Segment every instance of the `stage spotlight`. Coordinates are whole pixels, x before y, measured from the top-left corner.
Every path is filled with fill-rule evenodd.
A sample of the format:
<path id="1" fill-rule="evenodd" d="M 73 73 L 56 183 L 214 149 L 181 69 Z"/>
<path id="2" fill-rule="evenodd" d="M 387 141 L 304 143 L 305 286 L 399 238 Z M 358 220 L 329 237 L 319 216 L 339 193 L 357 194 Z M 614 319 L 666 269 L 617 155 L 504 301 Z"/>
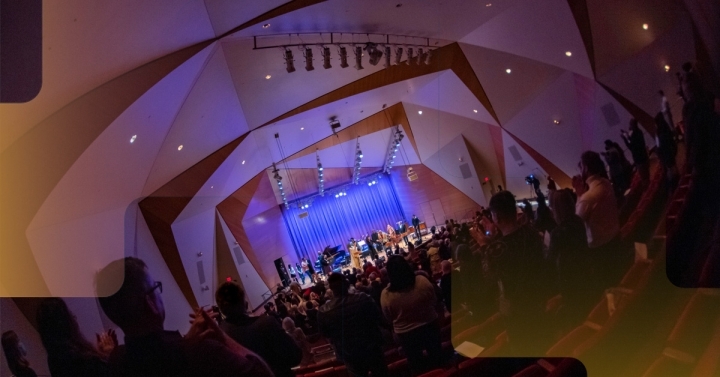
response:
<path id="1" fill-rule="evenodd" d="M 341 61 L 340 66 L 342 68 L 346 68 L 349 66 L 347 61 L 348 57 L 346 48 L 344 47 L 340 47 L 339 51 L 340 61 Z"/>
<path id="2" fill-rule="evenodd" d="M 374 66 L 378 64 L 381 57 L 382 57 L 383 53 L 380 49 L 378 49 L 376 44 L 371 42 L 368 42 L 365 47 L 364 50 L 368 51 L 369 57 L 369 63 Z"/>
<path id="3" fill-rule="evenodd" d="M 335 194 L 335 198 L 338 198 L 339 196 L 339 194 Z"/>
<path id="4" fill-rule="evenodd" d="M 332 67 L 330 63 L 330 58 L 331 60 L 330 53 L 330 49 L 327 47 L 322 47 L 323 51 L 322 53 L 323 59 L 323 67 L 326 69 L 328 69 Z"/>
<path id="5" fill-rule="evenodd" d="M 420 65 L 424 65 L 428 54 L 421 48 L 419 48 L 418 51 L 418 64 Z"/>
<path id="6" fill-rule="evenodd" d="M 385 57 L 384 68 L 388 68 L 391 64 L 391 58 L 390 53 L 391 55 L 391 49 L 389 46 L 385 46 L 384 51 Z"/>
<path id="7" fill-rule="evenodd" d="M 323 168 L 321 163 L 317 163 L 319 164 L 317 166 L 319 171 L 323 171 Z"/>
<path id="8" fill-rule="evenodd" d="M 363 155 L 361 150 L 358 150 L 357 154 L 359 158 L 363 158 Z"/>
<path id="9" fill-rule="evenodd" d="M 305 52 L 304 54 L 306 61 L 306 68 L 305 66 L 306 71 L 310 71 L 314 70 L 313 63 L 313 54 L 312 49 L 308 47 L 309 48 L 305 48 Z"/>
<path id="10" fill-rule="evenodd" d="M 411 65 L 417 65 L 417 59 L 414 55 L 414 53 L 413 48 L 408 48 L 407 52 L 408 56 L 408 64 Z"/>
<path id="11" fill-rule="evenodd" d="M 286 72 L 291 73 L 295 71 L 293 55 L 292 51 L 288 49 L 286 49 L 284 53 L 284 57 L 286 65 Z"/>
<path id="12" fill-rule="evenodd" d="M 355 48 L 355 57 L 356 63 L 355 67 L 357 70 L 361 70 L 364 69 L 362 65 L 362 47 L 358 46 L 356 47 Z"/>
<path id="13" fill-rule="evenodd" d="M 402 56 L 403 52 L 403 48 L 401 47 L 397 47 L 395 51 L 395 65 L 400 65 L 401 63 Z"/>

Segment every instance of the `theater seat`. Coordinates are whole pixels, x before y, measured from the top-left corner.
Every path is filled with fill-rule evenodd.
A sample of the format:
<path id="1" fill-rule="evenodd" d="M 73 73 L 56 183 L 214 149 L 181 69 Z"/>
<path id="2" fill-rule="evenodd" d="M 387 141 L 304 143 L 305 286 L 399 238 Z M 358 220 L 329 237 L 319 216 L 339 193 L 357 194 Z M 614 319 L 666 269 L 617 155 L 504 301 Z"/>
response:
<path id="1" fill-rule="evenodd" d="M 475 377 L 483 375 L 488 371 L 491 364 L 491 359 L 485 358 L 474 358 L 461 362 L 458 366 L 458 377 Z"/>
<path id="2" fill-rule="evenodd" d="M 392 363 L 388 365 L 388 368 L 390 376 L 397 376 L 401 377 L 410 376 L 410 372 L 408 362 L 406 358 Z"/>
<path id="3" fill-rule="evenodd" d="M 330 368 L 323 369 L 316 371 L 312 373 L 305 374 L 304 377 L 325 377 L 336 376 L 334 368 L 330 367 Z"/>

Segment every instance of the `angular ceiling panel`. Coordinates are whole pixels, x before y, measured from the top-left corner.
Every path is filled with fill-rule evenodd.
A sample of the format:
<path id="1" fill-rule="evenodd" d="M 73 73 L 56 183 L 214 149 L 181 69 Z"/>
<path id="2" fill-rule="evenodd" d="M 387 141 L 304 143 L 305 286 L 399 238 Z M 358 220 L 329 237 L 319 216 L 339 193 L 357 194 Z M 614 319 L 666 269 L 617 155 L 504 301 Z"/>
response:
<path id="1" fill-rule="evenodd" d="M 586 0 L 593 40 L 595 59 L 596 77 L 602 77 L 616 65 L 623 62 L 643 49 L 673 27 L 679 18 L 686 18 L 687 14 L 681 0 Z M 646 30 L 643 25 L 648 25 Z"/>
<path id="2" fill-rule="evenodd" d="M 332 68 L 327 70 L 323 69 L 321 53 L 317 46 L 313 47 L 314 71 L 305 71 L 305 61 L 302 50 L 295 47 L 290 48 L 294 55 L 295 72 L 287 73 L 282 48 L 253 50 L 253 41 L 249 39 L 234 39 L 222 42 L 234 85 L 245 113 L 248 125 L 253 129 L 293 109 L 329 92 L 382 69 L 382 63 L 375 66 L 369 64 L 366 57 L 363 62 L 364 70 L 355 70 L 354 65 L 354 54 L 348 47 L 348 59 L 350 66 L 344 69 L 339 67 L 336 47 L 330 46 L 333 55 Z"/>
<path id="3" fill-rule="evenodd" d="M 280 16 L 268 21 L 271 25 L 268 29 L 239 31 L 236 35 L 243 36 L 297 33 L 315 33 L 333 31 L 352 33 L 376 33 L 425 37 L 450 40 L 458 40 L 480 25 L 514 4 L 519 0 L 496 0 L 491 2 L 491 6 L 487 6 L 488 2 L 480 2 L 472 0 L 452 0 L 441 2 L 409 2 L 399 3 L 393 0 L 365 0 L 360 2 L 352 1 L 327 1 Z M 360 44 L 366 40 L 359 40 Z"/>
<path id="4" fill-rule="evenodd" d="M 589 59 L 575 20 L 566 0 L 548 0 L 517 3 L 461 39 L 461 42 L 494 49 L 536 60 L 549 64 L 592 78 L 593 74 Z M 570 51 L 570 56 L 565 55 Z"/>
<path id="5" fill-rule="evenodd" d="M 547 86 L 558 78 L 564 71 L 560 68 L 516 55 L 462 43 L 460 45 L 485 91 L 502 125 L 508 121 L 528 104 Z"/>
<path id="6" fill-rule="evenodd" d="M 449 143 L 427 159 L 423 161 L 423 164 L 447 181 L 474 201 L 480 205 L 486 206 L 489 200 L 484 191 L 477 174 L 486 175 L 482 168 L 474 166 L 472 156 L 462 135 L 459 135 Z"/>
<path id="7" fill-rule="evenodd" d="M 541 187 L 545 187 L 547 183 L 546 179 L 547 173 L 541 168 L 539 163 L 532 158 L 524 149 L 521 145 L 514 140 L 505 130 L 502 130 L 503 143 L 505 160 L 506 184 L 504 188 L 512 192 L 518 199 L 529 198 L 534 196 L 531 186 L 527 185 L 525 179 L 528 175 L 533 174 L 541 181 Z"/>
<path id="8" fill-rule="evenodd" d="M 406 95 L 402 100 L 406 103 L 410 103 L 477 120 L 490 124 L 498 124 L 485 107 L 452 70 L 449 70 L 434 74 L 435 78 L 434 80 L 413 93 Z"/>
<path id="9" fill-rule="evenodd" d="M 219 36 L 257 17 L 287 2 L 287 0 L 242 1 L 228 0 L 204 0 L 204 4 L 216 36 Z M 249 31 L 258 33 L 262 28 L 262 25 L 254 25 L 257 30 L 251 29 Z"/>
<path id="10" fill-rule="evenodd" d="M 55 187 L 33 219 L 28 229 L 38 228 L 104 211 L 108 209 L 127 206 L 141 196 L 154 160 L 175 117 L 212 48 L 207 47 L 172 72 L 144 94 L 126 110 L 88 147 Z"/>
<path id="11" fill-rule="evenodd" d="M 95 3 L 81 0 L 71 0 L 60 2 L 43 2 L 43 86 L 37 97 L 28 103 L 20 104 L 0 104 L 3 126 L 0 130 L 0 152 L 6 148 L 35 125 L 80 96 L 128 71 L 173 52 L 212 37 L 213 31 L 201 0 L 178 2 L 169 0 Z"/>
<path id="12" fill-rule="evenodd" d="M 182 106 L 159 152 L 144 192 L 148 195 L 177 175 L 210 154 L 248 131 L 244 116 L 232 84 L 222 49 L 218 47 L 213 53 Z"/>
<path id="13" fill-rule="evenodd" d="M 575 80 L 573 72 L 566 72 L 557 80 L 536 97 L 536 99 L 515 116 L 510 122 L 506 123 L 504 128 L 523 141 L 545 157 L 569 176 L 575 175 L 578 160 L 583 151 L 583 146 Z M 561 124 L 554 124 L 555 119 Z"/>
<path id="14" fill-rule="evenodd" d="M 675 73 L 681 71 L 681 65 L 686 62 L 694 62 L 696 55 L 692 23 L 687 19 L 681 19 L 662 35 L 655 38 L 653 42 L 630 58 L 618 64 L 601 76 L 598 76 L 598 80 L 626 98 L 652 116 L 661 110 L 661 99 L 657 92 L 660 88 L 664 91 L 674 113 L 677 114 L 675 121 L 679 121 L 683 103 L 677 94 L 678 82 Z"/>

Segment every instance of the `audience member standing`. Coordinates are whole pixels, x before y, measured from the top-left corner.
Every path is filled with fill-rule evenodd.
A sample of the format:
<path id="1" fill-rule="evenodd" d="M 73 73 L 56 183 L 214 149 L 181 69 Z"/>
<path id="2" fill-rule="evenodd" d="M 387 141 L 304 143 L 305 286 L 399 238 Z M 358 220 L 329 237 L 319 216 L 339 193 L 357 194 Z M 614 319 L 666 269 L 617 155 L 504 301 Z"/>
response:
<path id="1" fill-rule="evenodd" d="M 644 184 L 648 184 L 650 175 L 649 166 L 649 159 L 643 133 L 639 127 L 637 120 L 633 118 L 630 120 L 629 131 L 622 130 L 621 135 L 626 145 L 630 150 L 632 155 L 635 167 L 641 177 Z"/>
<path id="2" fill-rule="evenodd" d="M 411 371 L 416 375 L 442 366 L 442 359 L 440 329 L 437 322 L 437 312 L 435 308 L 437 299 L 433 285 L 427 278 L 415 274 L 412 267 L 404 258 L 394 256 L 389 259 L 387 267 L 390 284 L 383 291 L 381 297 L 382 310 L 386 318 L 392 322 L 394 331 L 398 337 L 408 360 Z M 423 357 L 423 351 L 427 351 L 427 356 Z"/>
<path id="3" fill-rule="evenodd" d="M 311 364 L 313 361 L 313 356 L 310 350 L 310 346 L 302 329 L 297 327 L 292 319 L 290 317 L 283 319 L 282 326 L 287 335 L 289 335 L 294 341 L 297 347 L 302 350 L 302 358 L 300 364 L 303 366 Z M 278 353 L 277 356 L 281 357 L 283 355 Z M 294 375 L 291 370 L 289 375 Z M 275 377 L 279 376 L 276 372 Z M 261 336 L 259 333 L 255 336 Z"/>
<path id="4" fill-rule="evenodd" d="M 152 279 L 144 262 L 138 258 L 128 257 L 110 263 L 99 272 L 96 280 L 98 300 L 107 317 L 120 327 L 125 335 L 125 344 L 117 347 L 109 359 L 113 375 L 122 376 L 272 376 L 272 372 L 261 358 L 230 338 L 204 310 L 199 310 L 194 314 L 191 328 L 183 338 L 178 331 L 164 331 L 165 310 L 161 295 L 162 291 L 162 283 Z M 117 285 L 120 280 L 122 284 L 118 290 Z"/>
<path id="5" fill-rule="evenodd" d="M 380 329 L 382 321 L 380 311 L 369 295 L 362 293 L 349 294 L 349 283 L 342 274 L 332 273 L 328 279 L 330 290 L 334 294 L 332 298 L 318 309 L 317 320 L 320 333 L 329 339 L 335 350 L 338 359 L 344 362 L 349 372 L 355 376 L 367 376 L 370 371 L 374 377 L 384 377 L 389 375 L 382 350 L 383 340 Z"/>
<path id="6" fill-rule="evenodd" d="M 108 376 L 110 371 L 106 360 L 117 344 L 117 339 L 113 330 L 97 336 L 98 344 L 97 348 L 83 337 L 74 314 L 70 311 L 65 302 L 60 298 L 47 298 L 41 302 L 37 312 L 38 331 L 48 356 L 48 366 L 52 376 L 80 377 L 85 376 Z"/>
<path id="7" fill-rule="evenodd" d="M 655 118 L 656 126 L 656 133 L 657 155 L 665 173 L 667 187 L 671 193 L 679 177 L 676 166 L 676 158 L 677 148 L 673 133 L 666 121 L 662 113 L 658 113 Z"/>
<path id="8" fill-rule="evenodd" d="M 568 325 L 574 325 L 587 314 L 586 307 L 588 300 L 593 301 L 597 297 L 588 294 L 587 278 L 590 274 L 589 251 L 585 226 L 581 218 L 575 214 L 575 201 L 569 188 L 551 192 L 550 203 L 553 215 L 558 225 L 550 234 L 549 255 L 556 265 L 558 287 L 563 299 Z"/>
<path id="9" fill-rule="evenodd" d="M 225 282 L 216 290 L 215 299 L 218 306 L 225 319 L 220 326 L 233 340 L 254 352 L 264 359 L 276 377 L 290 377 L 294 376 L 291 368 L 300 364 L 303 356 L 302 352 L 293 339 L 287 335 L 275 318 L 269 316 L 251 317 L 246 313 L 247 305 L 245 299 L 245 293 L 239 285 L 231 282 Z M 286 317 L 283 321 L 290 319 Z"/>
<path id="10" fill-rule="evenodd" d="M 538 333 L 540 326 L 539 319 L 543 312 L 543 304 L 549 293 L 543 275 L 543 246 L 540 237 L 529 224 L 522 224 L 518 221 L 515 198 L 510 191 L 502 191 L 492 196 L 489 205 L 493 220 L 502 234 L 500 238 L 489 244 L 485 249 L 490 276 L 495 278 L 500 292 L 499 308 L 506 320 L 511 352 L 516 356 L 527 356 L 541 353 L 544 346 Z"/>
<path id="11" fill-rule="evenodd" d="M 619 214 L 611 183 L 607 178 L 604 164 L 596 152 L 588 151 L 581 154 L 581 176 L 573 176 L 573 184 L 578 198 L 575 211 L 585 224 L 587 240 L 589 246 L 597 289 L 604 289 L 616 283 L 622 271 L 623 264 L 625 260 L 619 249 Z M 586 183 L 588 188 L 584 188 Z"/>
<path id="12" fill-rule="evenodd" d="M 452 274 L 452 266 L 450 262 L 444 259 L 441 264 L 442 272 L 442 276 L 440 280 L 440 287 L 442 291 L 442 298 L 446 308 L 449 313 L 452 313 L 452 307 L 451 302 L 452 294 L 452 290 L 451 286 L 452 282 L 451 278 Z"/>
<path id="13" fill-rule="evenodd" d="M 4 352 L 8 367 L 13 375 L 16 377 L 37 377 L 37 375 L 31 367 L 26 357 L 26 352 L 24 347 L 20 341 L 18 336 L 13 330 L 3 332 L 1 341 L 2 347 Z"/>
<path id="14" fill-rule="evenodd" d="M 618 150 L 619 144 L 618 146 L 610 140 L 605 140 L 605 150 L 602 154 L 609 168 L 610 173 L 610 177 L 615 195 L 619 203 L 622 202 L 625 191 L 629 188 L 631 180 L 632 168 L 624 163 L 621 150 Z"/>

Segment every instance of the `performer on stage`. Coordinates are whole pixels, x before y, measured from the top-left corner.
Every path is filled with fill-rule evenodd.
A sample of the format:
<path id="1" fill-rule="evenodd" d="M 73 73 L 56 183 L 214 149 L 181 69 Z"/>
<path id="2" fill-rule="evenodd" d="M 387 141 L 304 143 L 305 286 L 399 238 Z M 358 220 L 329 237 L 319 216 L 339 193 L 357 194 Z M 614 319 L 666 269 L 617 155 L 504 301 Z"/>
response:
<path id="1" fill-rule="evenodd" d="M 420 225 L 420 221 L 418 217 L 414 214 L 413 214 L 411 222 L 415 230 L 415 234 L 416 234 L 418 240 L 421 240 L 421 235 L 419 225 Z"/>
<path id="2" fill-rule="evenodd" d="M 407 227 L 404 221 L 402 220 L 400 221 L 398 221 L 398 232 L 403 235 L 403 240 L 405 241 L 406 245 L 409 244 L 409 241 L 407 237 L 407 234 L 405 234 L 407 231 Z"/>
<path id="3" fill-rule="evenodd" d="M 318 259 L 317 259 L 321 267 L 322 271 L 322 272 L 326 277 L 330 275 L 331 271 L 331 269 L 330 265 L 322 251 L 318 251 Z"/>
<path id="4" fill-rule="evenodd" d="M 351 243 L 349 246 L 348 250 L 350 254 L 352 266 L 359 269 L 361 266 L 361 252 L 358 248 L 356 243 Z"/>
<path id="5" fill-rule="evenodd" d="M 302 259 L 302 263 L 301 264 L 303 273 L 307 274 L 307 275 L 310 279 L 313 284 L 316 282 L 316 274 L 314 268 L 312 264 L 307 258 L 303 257 Z"/>
<path id="6" fill-rule="evenodd" d="M 368 245 L 369 251 L 370 256 L 373 261 L 377 259 L 378 257 L 378 253 L 376 249 L 375 243 L 372 241 L 370 236 L 368 236 L 365 240 Z"/>

